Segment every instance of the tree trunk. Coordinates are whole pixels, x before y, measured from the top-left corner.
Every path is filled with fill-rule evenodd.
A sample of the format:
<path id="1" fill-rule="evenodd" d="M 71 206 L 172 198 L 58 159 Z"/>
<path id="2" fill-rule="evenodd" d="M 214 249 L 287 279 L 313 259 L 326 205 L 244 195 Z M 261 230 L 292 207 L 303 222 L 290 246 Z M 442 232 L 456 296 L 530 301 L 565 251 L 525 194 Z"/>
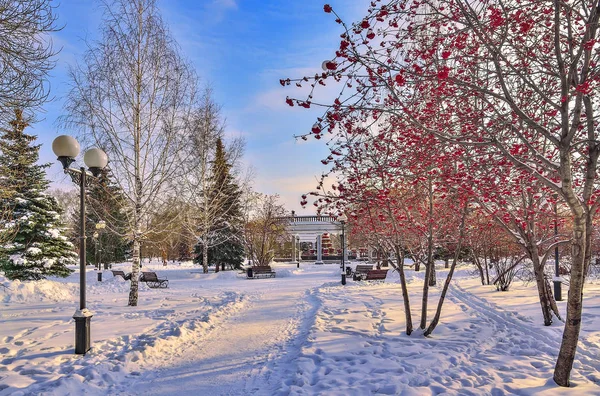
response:
<path id="1" fill-rule="evenodd" d="M 559 320 L 563 321 L 562 317 L 561 316 L 555 299 L 553 295 L 552 287 L 548 279 L 545 279 L 546 292 L 549 297 L 550 295 L 550 306 L 552 311 Z"/>
<path id="2" fill-rule="evenodd" d="M 484 257 L 484 263 L 485 273 L 487 285 L 490 285 L 489 271 L 489 267 L 487 257 Z"/>
<path id="3" fill-rule="evenodd" d="M 460 229 L 459 238 L 453 261 L 444 284 L 440 297 L 436 311 L 435 315 L 426 331 L 424 333 L 425 337 L 426 336 L 430 335 L 434 330 L 439 322 L 443 305 L 447 291 L 453 275 L 458 259 L 464 238 L 465 220 L 467 213 L 467 206 L 465 205 L 460 225 Z"/>
<path id="4" fill-rule="evenodd" d="M 422 304 L 421 313 L 420 328 L 425 330 L 426 326 L 427 317 L 428 299 L 428 295 L 429 287 L 431 276 L 431 272 L 433 268 L 432 262 L 430 258 L 432 254 L 429 251 L 428 256 L 428 263 L 425 268 L 425 276 L 423 284 L 423 289 Z M 431 246 L 427 249 L 431 250 Z"/>
<path id="5" fill-rule="evenodd" d="M 411 335 L 413 328 L 411 311 L 410 306 L 409 297 L 405 275 L 404 270 L 404 256 L 401 249 L 397 247 L 394 248 L 398 264 L 398 271 L 400 276 L 402 292 L 402 296 L 404 305 L 406 325 L 406 334 Z"/>
<path id="6" fill-rule="evenodd" d="M 550 326 L 552 323 L 552 313 L 550 301 L 551 296 L 548 295 L 548 291 L 546 287 L 546 281 L 544 275 L 543 267 L 540 265 L 539 258 L 537 255 L 537 251 L 532 251 L 528 247 L 528 252 L 533 264 L 534 273 L 537 287 L 539 299 L 542 311 L 544 323 L 545 326 Z"/>
<path id="7" fill-rule="evenodd" d="M 138 239 L 134 239 L 133 244 L 133 255 L 132 272 L 130 289 L 128 305 L 134 307 L 138 305 L 138 296 L 140 261 L 140 243 Z"/>
<path id="8" fill-rule="evenodd" d="M 568 297 L 566 318 L 562 341 L 553 376 L 555 382 L 560 386 L 570 386 L 570 375 L 575 357 L 581 325 L 582 303 L 583 297 L 584 271 L 586 267 L 585 259 L 586 255 L 586 222 L 584 213 L 580 213 L 573 216 L 572 263 L 570 283 Z"/>
<path id="9" fill-rule="evenodd" d="M 208 273 L 208 243 L 205 238 L 203 245 L 202 256 L 203 262 L 202 260 L 203 266 L 203 273 Z"/>
<path id="10" fill-rule="evenodd" d="M 432 268 L 431 269 L 429 282 L 429 286 L 435 286 L 437 283 L 437 279 L 435 265 L 435 260 L 432 260 L 430 264 Z"/>
<path id="11" fill-rule="evenodd" d="M 471 253 L 473 264 L 475 265 L 479 272 L 481 280 L 481 284 L 484 285 L 485 285 L 485 281 L 483 269 L 479 259 L 474 251 L 471 252 Z"/>
<path id="12" fill-rule="evenodd" d="M 425 330 L 427 318 L 428 298 L 429 285 L 434 286 L 435 282 L 434 276 L 431 271 L 435 271 L 433 260 L 433 196 L 431 179 L 429 179 L 429 219 L 427 242 L 427 260 L 425 277 L 424 281 L 422 303 L 420 328 Z"/>

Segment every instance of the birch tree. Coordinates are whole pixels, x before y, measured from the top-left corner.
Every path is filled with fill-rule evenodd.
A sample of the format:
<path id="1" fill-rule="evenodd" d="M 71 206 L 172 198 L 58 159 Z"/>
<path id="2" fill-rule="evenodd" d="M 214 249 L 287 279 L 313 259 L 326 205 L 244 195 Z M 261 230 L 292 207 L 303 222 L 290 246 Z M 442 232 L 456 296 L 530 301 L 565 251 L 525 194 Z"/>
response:
<path id="1" fill-rule="evenodd" d="M 281 220 L 288 213 L 283 206 L 279 204 L 277 194 L 272 196 L 255 193 L 251 210 L 244 231 L 244 236 L 247 256 L 253 263 L 253 265 L 262 266 L 269 265 L 274 258 L 276 245 L 284 241 L 286 234 L 285 228 L 287 224 Z"/>
<path id="2" fill-rule="evenodd" d="M 33 116 L 32 110 L 36 109 L 48 100 L 49 88 L 47 81 L 48 72 L 56 65 L 54 58 L 56 53 L 49 33 L 57 31 L 55 10 L 50 0 L 0 0 L 0 61 L 0 117 L 4 122 L 8 122 L 17 108 L 25 111 L 25 117 L 29 119 Z"/>
<path id="3" fill-rule="evenodd" d="M 128 237 L 133 243 L 132 279 L 128 305 L 136 307 L 138 303 L 138 277 L 140 265 L 140 242 L 154 230 L 148 228 L 150 215 L 159 211 L 172 193 L 171 186 L 182 170 L 178 155 L 183 152 L 190 113 L 195 106 L 196 75 L 182 57 L 162 18 L 155 0 L 116 0 L 103 2 L 102 34 L 99 41 L 89 43 L 82 63 L 71 69 L 70 74 L 72 87 L 66 101 L 65 125 L 77 128 L 85 142 L 97 145 L 105 150 L 109 156 L 110 166 L 129 207 L 127 211 Z"/>

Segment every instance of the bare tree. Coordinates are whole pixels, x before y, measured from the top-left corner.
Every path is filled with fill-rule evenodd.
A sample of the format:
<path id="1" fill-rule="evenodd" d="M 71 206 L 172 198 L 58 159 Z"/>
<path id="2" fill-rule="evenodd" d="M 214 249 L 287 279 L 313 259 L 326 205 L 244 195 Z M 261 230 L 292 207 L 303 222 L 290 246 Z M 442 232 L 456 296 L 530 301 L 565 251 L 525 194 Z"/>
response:
<path id="1" fill-rule="evenodd" d="M 54 66 L 54 51 L 49 33 L 56 31 L 56 16 L 50 0 L 0 0 L 0 60 L 0 117 L 6 122 L 14 113 L 11 109 L 19 108 L 29 112 L 46 102 L 49 91 L 47 81 L 47 74 Z"/>
<path id="2" fill-rule="evenodd" d="M 214 102 L 211 88 L 206 86 L 201 97 L 200 106 L 195 110 L 190 129 L 190 151 L 187 157 L 188 170 L 180 188 L 181 194 L 188 202 L 189 208 L 186 212 L 186 225 L 193 234 L 198 235 L 198 239 L 203 247 L 202 258 L 204 273 L 208 273 L 208 250 L 210 243 L 210 233 L 211 227 L 219 215 L 218 206 L 211 198 L 210 189 L 211 162 L 214 158 L 214 149 L 217 139 L 223 136 L 224 126 L 220 113 L 220 106 Z"/>
<path id="3" fill-rule="evenodd" d="M 140 262 L 140 241 L 154 230 L 147 228 L 149 217 L 168 201 L 172 183 L 182 169 L 177 157 L 186 144 L 185 134 L 191 112 L 194 106 L 197 83 L 195 74 L 179 54 L 177 45 L 170 35 L 154 0 L 116 0 L 102 2 L 104 12 L 101 41 L 90 43 L 82 64 L 71 70 L 72 89 L 67 96 L 65 125 L 78 128 L 85 142 L 97 144 L 107 152 L 115 178 L 130 208 L 125 214 L 128 218 L 128 236 L 133 243 L 133 257 L 131 289 L 129 299 L 129 306 L 138 306 L 138 277 Z"/>
<path id="4" fill-rule="evenodd" d="M 278 198 L 277 194 L 272 196 L 254 193 L 250 201 L 251 209 L 244 233 L 247 256 L 257 265 L 268 265 L 274 257 L 276 244 L 283 242 L 287 235 L 285 229 L 286 224 L 280 219 L 288 213 L 283 206 L 277 203 Z"/>
<path id="5" fill-rule="evenodd" d="M 202 248 L 201 256 L 204 273 L 207 273 L 210 260 L 208 250 L 223 244 L 237 237 L 237 233 L 224 232 L 234 226 L 231 221 L 240 223 L 239 205 L 232 205 L 231 202 L 238 199 L 241 192 L 231 186 L 230 177 L 234 177 L 237 185 L 248 184 L 249 180 L 239 168 L 240 161 L 244 148 L 244 140 L 240 138 L 232 139 L 226 149 L 223 144 L 224 122 L 220 114 L 220 106 L 216 104 L 210 87 L 205 87 L 199 105 L 192 119 L 189 135 L 190 140 L 189 149 L 183 161 L 188 165 L 182 184 L 177 187 L 181 197 L 188 203 L 188 210 L 184 211 L 187 219 L 183 222 L 188 228 L 189 232 L 197 236 L 197 242 Z M 236 228 L 242 228 L 239 223 Z"/>
<path id="6" fill-rule="evenodd" d="M 57 201 L 59 205 L 63 210 L 61 217 L 64 224 L 68 226 L 70 223 L 72 218 L 78 213 L 79 207 L 79 201 L 78 192 L 75 190 L 70 190 L 54 189 L 49 191 L 49 194 L 54 197 Z"/>

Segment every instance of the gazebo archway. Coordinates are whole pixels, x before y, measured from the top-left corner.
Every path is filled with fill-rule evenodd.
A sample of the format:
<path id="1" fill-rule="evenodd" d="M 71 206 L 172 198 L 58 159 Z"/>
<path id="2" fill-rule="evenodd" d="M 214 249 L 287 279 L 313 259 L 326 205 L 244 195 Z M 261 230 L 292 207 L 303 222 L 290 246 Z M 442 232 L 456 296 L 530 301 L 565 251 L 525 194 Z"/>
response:
<path id="1" fill-rule="evenodd" d="M 287 222 L 286 230 L 291 235 L 292 241 L 292 257 L 294 262 L 300 258 L 299 243 L 298 246 L 298 253 L 296 250 L 297 243 L 307 242 L 316 243 L 316 249 L 317 255 L 315 264 L 323 264 L 322 245 L 322 236 L 326 233 L 340 234 L 342 228 L 341 223 L 336 220 L 336 218 L 329 216 L 300 216 L 292 215 L 283 219 Z"/>

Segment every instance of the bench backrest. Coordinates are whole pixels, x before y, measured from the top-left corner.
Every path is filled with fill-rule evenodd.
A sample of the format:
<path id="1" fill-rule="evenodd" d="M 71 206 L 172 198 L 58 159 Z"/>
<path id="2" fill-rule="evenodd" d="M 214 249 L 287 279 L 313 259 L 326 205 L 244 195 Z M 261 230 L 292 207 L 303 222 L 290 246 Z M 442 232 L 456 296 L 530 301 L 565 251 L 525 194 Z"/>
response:
<path id="1" fill-rule="evenodd" d="M 272 272 L 272 270 L 270 266 L 253 266 L 252 269 L 252 271 L 257 273 L 262 272 Z"/>
<path id="2" fill-rule="evenodd" d="M 358 273 L 368 272 L 368 271 L 372 270 L 373 266 L 374 265 L 360 265 L 360 264 L 356 266 L 355 272 Z"/>
<path id="3" fill-rule="evenodd" d="M 154 272 L 142 272 L 144 281 L 158 281 L 157 274 Z"/>
<path id="4" fill-rule="evenodd" d="M 388 270 L 369 270 L 367 273 L 366 279 L 368 280 L 371 279 L 385 279 L 387 275 Z"/>
<path id="5" fill-rule="evenodd" d="M 111 271 L 113 274 L 113 276 L 122 275 L 120 276 L 125 276 L 125 275 L 124 271 L 120 270 L 111 270 Z"/>

